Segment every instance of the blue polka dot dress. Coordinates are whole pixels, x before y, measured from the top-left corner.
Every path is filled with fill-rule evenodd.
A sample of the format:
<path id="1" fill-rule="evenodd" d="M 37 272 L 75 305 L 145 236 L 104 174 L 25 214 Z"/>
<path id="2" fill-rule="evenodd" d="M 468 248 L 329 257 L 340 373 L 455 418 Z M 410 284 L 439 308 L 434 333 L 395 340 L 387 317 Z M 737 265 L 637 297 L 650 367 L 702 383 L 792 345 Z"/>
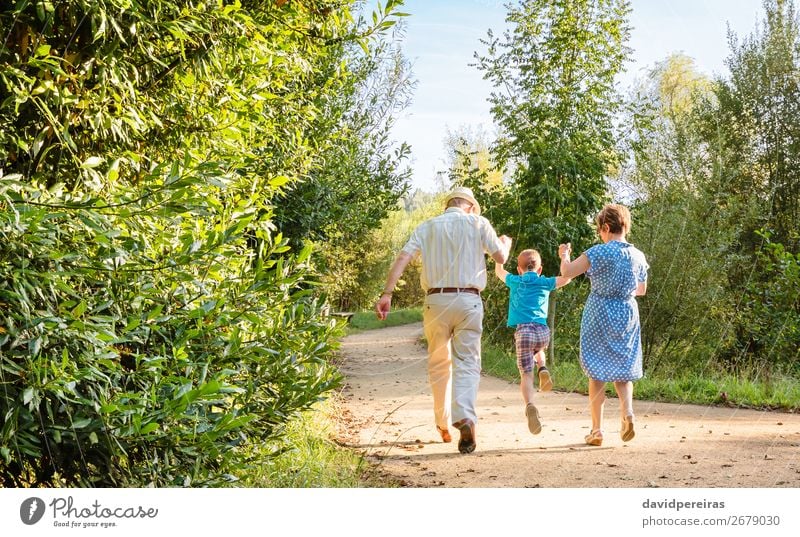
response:
<path id="1" fill-rule="evenodd" d="M 639 313 L 634 294 L 639 282 L 646 282 L 648 266 L 643 253 L 630 244 L 618 240 L 591 247 L 586 253 L 591 266 L 586 273 L 591 283 L 591 291 L 584 308 L 581 325 L 580 348 L 580 360 L 582 368 L 589 378 L 605 382 L 628 381 L 636 380 L 642 377 L 642 354 Z"/>

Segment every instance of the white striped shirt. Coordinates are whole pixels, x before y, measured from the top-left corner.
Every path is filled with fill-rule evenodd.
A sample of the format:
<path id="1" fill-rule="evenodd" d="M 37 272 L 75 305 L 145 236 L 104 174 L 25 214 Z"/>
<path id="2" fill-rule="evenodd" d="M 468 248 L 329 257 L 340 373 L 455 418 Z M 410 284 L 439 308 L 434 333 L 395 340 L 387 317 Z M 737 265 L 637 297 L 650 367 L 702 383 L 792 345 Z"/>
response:
<path id="1" fill-rule="evenodd" d="M 416 228 L 402 250 L 414 258 L 421 255 L 422 262 L 421 285 L 424 290 L 443 287 L 472 287 L 483 291 L 487 282 L 485 253 L 495 254 L 502 246 L 492 226 L 486 218 L 472 214 L 468 214 L 458 207 L 450 207 L 443 214 L 425 221 Z"/>

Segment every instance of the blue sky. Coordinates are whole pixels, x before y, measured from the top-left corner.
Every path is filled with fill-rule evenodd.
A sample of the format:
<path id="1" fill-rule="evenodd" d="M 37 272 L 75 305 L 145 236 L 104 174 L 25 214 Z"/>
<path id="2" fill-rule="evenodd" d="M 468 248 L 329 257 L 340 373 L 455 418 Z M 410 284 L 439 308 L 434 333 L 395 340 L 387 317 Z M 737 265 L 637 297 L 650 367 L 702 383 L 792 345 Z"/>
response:
<path id="1" fill-rule="evenodd" d="M 478 70 L 471 66 L 474 51 L 484 52 L 484 48 L 479 41 L 490 27 L 498 35 L 505 26 L 505 2 L 496 0 L 406 0 L 402 10 L 412 15 L 405 19 L 406 29 L 403 48 L 412 65 L 417 85 L 411 106 L 400 116 L 394 131 L 395 138 L 412 146 L 413 187 L 433 191 L 436 170 L 444 170 L 444 140 L 448 128 L 453 130 L 463 126 L 475 128 L 481 125 L 486 132 L 493 132 L 487 99 L 491 88 Z M 739 37 L 749 34 L 756 28 L 763 13 L 762 0 L 632 0 L 631 23 L 633 27 L 629 45 L 633 50 L 633 60 L 620 82 L 621 89 L 626 89 L 641 72 L 675 52 L 681 52 L 695 59 L 699 69 L 708 74 L 727 74 L 724 59 L 728 56 L 727 24 Z"/>

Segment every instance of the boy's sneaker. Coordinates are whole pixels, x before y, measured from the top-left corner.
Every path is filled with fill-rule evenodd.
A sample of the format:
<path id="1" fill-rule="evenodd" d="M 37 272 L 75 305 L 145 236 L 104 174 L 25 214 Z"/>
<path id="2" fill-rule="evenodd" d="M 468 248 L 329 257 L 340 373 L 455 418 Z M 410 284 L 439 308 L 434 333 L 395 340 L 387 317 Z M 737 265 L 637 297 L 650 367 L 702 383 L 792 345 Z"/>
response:
<path id="1" fill-rule="evenodd" d="M 526 415 L 530 432 L 535 435 L 540 433 L 542 431 L 542 427 L 538 410 L 532 403 L 528 403 L 526 407 Z"/>
<path id="2" fill-rule="evenodd" d="M 545 367 L 541 367 L 538 369 L 539 387 L 539 391 L 546 392 L 551 391 L 553 386 L 553 382 L 549 370 Z"/>

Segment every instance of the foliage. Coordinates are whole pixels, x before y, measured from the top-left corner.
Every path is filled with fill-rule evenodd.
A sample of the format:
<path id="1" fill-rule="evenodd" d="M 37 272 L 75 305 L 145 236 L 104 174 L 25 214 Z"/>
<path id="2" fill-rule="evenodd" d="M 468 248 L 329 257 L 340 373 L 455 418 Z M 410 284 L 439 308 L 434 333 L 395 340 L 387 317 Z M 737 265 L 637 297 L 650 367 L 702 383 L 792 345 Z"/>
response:
<path id="1" fill-rule="evenodd" d="M 375 276 L 369 273 L 379 268 L 387 253 L 372 247 L 371 241 L 376 229 L 405 193 L 410 170 L 400 167 L 411 151 L 405 143 L 395 146 L 391 136 L 395 115 L 408 105 L 412 83 L 408 61 L 402 56 L 396 36 L 391 40 L 381 40 L 367 55 L 354 43 L 338 48 L 327 63 L 329 75 L 334 81 L 343 64 L 349 66 L 348 76 L 341 79 L 335 94 L 328 93 L 320 106 L 320 115 L 313 138 L 317 143 L 316 151 L 320 165 L 277 197 L 275 224 L 295 244 L 310 240 L 316 245 L 314 259 L 327 295 L 338 310 L 351 310 L 367 307 L 375 292 Z M 373 285 L 363 286 L 366 277 Z"/>
<path id="2" fill-rule="evenodd" d="M 404 208 L 397 208 L 386 217 L 379 228 L 373 230 L 359 241 L 329 243 L 322 246 L 322 254 L 326 261 L 326 272 L 321 281 L 330 295 L 330 301 L 341 309 L 350 311 L 371 310 L 383 289 L 389 268 L 400 250 L 404 246 L 415 227 L 424 220 L 441 213 L 443 205 L 440 196 L 426 194 L 417 190 L 413 196 L 404 198 Z M 412 307 L 421 304 L 423 296 L 420 281 L 420 261 L 416 260 L 408 264 L 395 291 L 392 302 L 393 308 Z"/>
<path id="3" fill-rule="evenodd" d="M 13 212 L 16 222 L 3 222 L 4 258 L 10 261 L 2 274 L 5 317 L 2 338 L 3 421 L 3 479 L 7 485 L 46 484 L 123 485 L 127 484 L 194 485 L 221 484 L 238 452 L 237 445 L 279 436 L 286 415 L 310 405 L 335 384 L 336 377 L 324 362 L 334 328 L 318 317 L 314 305 L 303 299 L 301 264 L 309 252 L 296 259 L 277 255 L 284 246 L 275 243 L 255 269 L 235 246 L 242 234 L 229 229 L 227 240 L 205 244 L 203 257 L 186 254 L 192 246 L 175 241 L 175 264 L 156 271 L 137 254 L 135 241 L 126 249 L 124 239 L 110 253 L 102 246 L 116 227 L 88 211 L 58 215 L 43 209 Z M 103 270 L 103 262 L 114 262 L 109 256 L 130 257 L 119 266 Z M 62 250 L 60 234 L 76 241 Z M 200 274 L 188 269 L 200 260 L 204 264 Z M 308 334 L 305 338 L 291 337 L 294 330 Z"/>
<path id="4" fill-rule="evenodd" d="M 447 185 L 470 185 L 479 186 L 482 190 L 491 191 L 503 185 L 503 172 L 494 161 L 491 149 L 491 143 L 487 134 L 481 129 L 474 130 L 466 127 L 462 127 L 454 131 L 448 130 L 445 140 L 445 145 L 448 155 Z"/>
<path id="5" fill-rule="evenodd" d="M 409 324 L 422 321 L 422 309 L 419 307 L 408 309 L 393 309 L 389 314 L 386 319 L 382 321 L 378 319 L 373 311 L 367 311 L 356 313 L 352 318 L 348 326 L 350 333 L 361 331 Z"/>
<path id="6" fill-rule="evenodd" d="M 335 433 L 336 421 L 343 419 L 339 406 L 340 397 L 336 396 L 324 401 L 289 422 L 286 435 L 278 444 L 254 445 L 249 458 L 257 463 L 243 467 L 240 473 L 242 485 L 248 487 L 295 488 L 322 487 L 329 488 L 378 487 L 397 486 L 383 475 L 378 475 L 375 468 L 358 453 L 340 446 L 332 438 Z"/>
<path id="7" fill-rule="evenodd" d="M 701 374 L 673 368 L 671 374 L 647 375 L 635 383 L 634 394 L 636 400 L 649 400 L 685 404 L 718 405 L 762 409 L 776 409 L 796 412 L 800 407 L 800 389 L 794 377 L 783 375 L 764 375 L 762 370 L 743 369 L 736 375 L 720 372 L 706 371 Z M 566 354 L 565 359 L 549 365 L 554 383 L 554 391 L 564 391 L 588 394 L 588 381 L 578 362 L 577 351 L 573 354 Z M 482 350 L 483 370 L 490 374 L 514 382 L 519 380 L 514 352 L 488 343 Z M 606 390 L 607 396 L 616 397 L 612 383 L 607 383 Z"/>
<path id="8" fill-rule="evenodd" d="M 0 7 L 0 130 L 0 304 L 0 380 L 1 384 L 0 477 L 5 485 L 178 486 L 224 484 L 248 459 L 247 445 L 279 439 L 287 419 L 318 401 L 339 379 L 328 363 L 336 325 L 320 316 L 309 269 L 310 246 L 289 242 L 275 229 L 273 202 L 295 182 L 322 167 L 317 152 L 321 104 L 349 83 L 347 66 L 318 76 L 341 52 L 340 44 L 357 40 L 368 52 L 374 35 L 389 28 L 396 1 L 379 7 L 372 27 L 354 17 L 355 2 L 194 2 L 151 0 L 133 3 L 115 0 L 32 2 L 25 0 Z"/>
<path id="9" fill-rule="evenodd" d="M 689 59 L 676 55 L 657 65 L 636 95 L 629 123 L 633 135 L 626 146 L 634 164 L 620 178 L 637 192 L 633 237 L 651 262 L 649 295 L 641 300 L 646 360 L 650 373 L 667 373 L 678 363 L 683 371 L 708 373 L 745 371 L 759 375 L 796 370 L 798 310 L 795 296 L 790 290 L 796 283 L 792 267 L 797 244 L 797 176 L 798 140 L 794 107 L 786 105 L 799 99 L 797 79 L 798 19 L 791 2 L 766 2 L 763 29 L 740 42 L 731 34 L 730 79 L 720 79 L 712 83 L 697 73 Z"/>
<path id="10" fill-rule="evenodd" d="M 509 6 L 507 21 L 511 27 L 500 40 L 490 32 L 484 43 L 489 47 L 485 56 L 476 55 L 478 67 L 496 88 L 490 99 L 494 120 L 502 132 L 493 156 L 500 167 L 513 168 L 512 182 L 497 209 L 486 210 L 491 222 L 511 231 L 522 247 L 537 247 L 542 252 L 546 271 L 556 270 L 556 245 L 570 240 L 579 252 L 591 242 L 593 230 L 587 221 L 599 210 L 606 195 L 605 177 L 616 165 L 613 119 L 619 101 L 614 88 L 614 78 L 621 70 L 628 52 L 625 45 L 629 32 L 626 19 L 629 8 L 627 1 L 607 0 L 525 0 L 518 6 Z"/>
<path id="11" fill-rule="evenodd" d="M 692 60 L 680 55 L 674 55 L 657 65 L 640 84 L 628 108 L 627 122 L 633 135 L 626 141 L 625 152 L 631 156 L 631 166 L 617 180 L 617 189 L 627 188 L 637 199 L 633 212 L 633 226 L 630 238 L 647 256 L 650 266 L 648 295 L 639 299 L 644 350 L 649 372 L 653 373 L 662 368 L 669 369 L 678 362 L 683 369 L 701 372 L 712 362 L 730 335 L 728 330 L 732 297 L 727 288 L 724 253 L 737 233 L 727 219 L 730 210 L 717 206 L 704 141 L 696 120 L 711 92 L 710 81 L 697 72 Z"/>
<path id="12" fill-rule="evenodd" d="M 738 339 L 742 349 L 740 357 L 747 361 L 750 357 L 745 354 L 768 358 L 768 366 L 764 369 L 789 371 L 795 374 L 800 373 L 800 254 L 789 253 L 782 244 L 772 242 L 770 233 L 761 233 L 766 242 L 757 255 L 756 269 L 761 277 L 749 281 L 739 313 L 740 317 Z"/>
<path id="13" fill-rule="evenodd" d="M 321 104 L 313 138 L 318 145 L 314 149 L 319 156 L 320 166 L 295 183 L 278 197 L 275 220 L 279 230 L 295 242 L 309 240 L 339 244 L 357 242 L 374 229 L 405 193 L 410 170 L 401 168 L 402 162 L 409 156 L 410 148 L 404 143 L 394 148 L 391 133 L 396 114 L 407 106 L 414 84 L 410 77 L 410 67 L 395 41 L 380 41 L 367 57 L 355 43 L 339 47 L 328 59 L 324 69 L 326 84 L 337 83 L 338 87 L 327 93 Z M 350 69 L 347 78 L 337 74 L 344 64 Z M 323 256 L 321 269 L 325 270 L 327 260 Z"/>
<path id="14" fill-rule="evenodd" d="M 718 173 L 727 191 L 758 206 L 759 212 L 754 221 L 742 221 L 741 250 L 752 253 L 762 240 L 755 232 L 763 227 L 773 230 L 773 238 L 794 252 L 800 244 L 797 223 L 800 219 L 800 111 L 793 103 L 800 102 L 800 56 L 800 20 L 791 0 L 764 0 L 765 17 L 761 28 L 739 42 L 735 35 L 730 36 L 731 54 L 726 62 L 732 74 L 730 80 L 719 80 L 715 94 L 717 105 L 707 119 L 710 157 L 720 162 Z"/>
<path id="15" fill-rule="evenodd" d="M 730 80 L 719 80 L 715 87 L 714 99 L 701 118 L 702 133 L 707 142 L 708 160 L 714 164 L 706 195 L 714 200 L 717 219 L 725 219 L 725 226 L 736 231 L 724 252 L 727 287 L 735 299 L 731 314 L 730 337 L 723 347 L 722 357 L 728 367 L 738 369 L 751 363 L 765 369 L 797 368 L 796 335 L 793 328 L 800 322 L 800 316 L 791 292 L 786 293 L 784 286 L 793 284 L 791 255 L 800 248 L 800 234 L 797 227 L 800 203 L 800 117 L 795 103 L 800 101 L 800 66 L 797 52 L 800 48 L 800 19 L 791 1 L 767 0 L 764 5 L 766 15 L 761 28 L 740 42 L 734 35 L 730 36 L 731 54 L 727 62 L 731 72 Z"/>

